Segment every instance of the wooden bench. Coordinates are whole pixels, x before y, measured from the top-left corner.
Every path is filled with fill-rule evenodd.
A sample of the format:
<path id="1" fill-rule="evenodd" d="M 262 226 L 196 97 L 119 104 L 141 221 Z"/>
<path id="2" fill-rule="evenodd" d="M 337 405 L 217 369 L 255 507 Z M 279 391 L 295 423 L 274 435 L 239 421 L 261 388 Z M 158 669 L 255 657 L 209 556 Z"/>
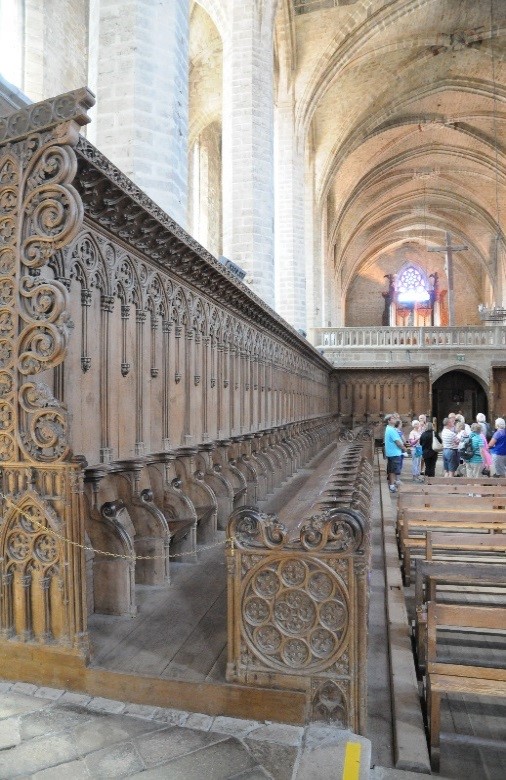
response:
<path id="1" fill-rule="evenodd" d="M 470 561 L 427 560 L 417 559 L 415 571 L 415 617 L 412 623 L 412 630 L 415 643 L 417 665 L 420 672 L 424 671 L 426 659 L 427 601 L 437 602 L 439 597 L 457 599 L 461 597 L 478 605 L 484 600 L 498 596 L 503 600 L 506 595 L 506 563 L 481 563 Z M 483 535 L 478 535 L 481 541 Z"/>
<path id="2" fill-rule="evenodd" d="M 497 484 L 501 480 L 495 480 L 493 485 L 472 484 L 462 483 L 462 480 L 455 480 L 447 479 L 444 484 L 413 483 L 403 483 L 399 488 L 399 496 L 409 495 L 413 495 L 447 496 L 451 494 L 463 495 L 500 496 L 506 496 L 506 485 L 501 484 Z"/>
<path id="3" fill-rule="evenodd" d="M 469 489 L 467 493 L 461 493 L 450 496 L 449 495 L 425 494 L 399 495 L 398 508 L 399 513 L 407 509 L 421 509 L 426 508 L 441 509 L 450 511 L 455 510 L 459 511 L 464 510 L 478 511 L 499 509 L 506 510 L 506 493 L 501 495 L 489 495 L 475 494 L 469 495 Z"/>
<path id="4" fill-rule="evenodd" d="M 443 502 L 446 506 L 425 506 L 424 498 L 420 502 L 424 506 L 413 506 L 407 497 L 399 503 L 397 515 L 396 530 L 401 558 L 404 554 L 403 548 L 404 526 L 407 520 L 418 519 L 422 521 L 426 519 L 441 520 L 445 521 L 454 518 L 465 518 L 472 520 L 478 518 L 492 522 L 503 519 L 505 515 L 504 509 L 493 508 L 494 498 L 468 497 L 459 497 L 459 502 L 450 506 L 446 505 L 450 502 Z"/>
<path id="5" fill-rule="evenodd" d="M 477 477 L 443 478 L 445 477 L 426 477 L 424 483 L 427 485 L 442 485 L 463 484 L 467 485 L 500 486 L 506 486 L 506 477 L 495 478 L 482 476 L 481 475 Z"/>
<path id="6" fill-rule="evenodd" d="M 405 516 L 401 529 L 400 542 L 400 548 L 403 565 L 404 584 L 410 586 L 411 562 L 417 551 L 425 557 L 426 551 L 426 533 L 432 531 L 441 531 L 461 537 L 463 533 L 475 533 L 488 536 L 492 534 L 505 534 L 504 538 L 506 539 L 506 516 L 504 512 L 497 512 L 492 518 L 488 520 L 489 511 L 482 514 L 478 512 L 438 514 L 429 510 L 424 514 L 416 513 L 412 516 Z M 456 547 L 463 543 L 462 539 L 456 541 Z"/>
<path id="7" fill-rule="evenodd" d="M 453 532 L 449 533 L 426 531 L 425 560 L 432 561 L 435 555 L 454 561 L 456 555 L 463 557 L 465 563 L 470 563 L 473 557 L 487 559 L 492 563 L 501 563 L 506 562 L 506 533 L 477 533 Z"/>
<path id="8" fill-rule="evenodd" d="M 483 607 L 459 605 L 445 605 L 430 601 L 427 610 L 427 661 L 426 696 L 429 731 L 429 743 L 432 769 L 436 772 L 439 768 L 441 716 L 441 694 L 454 694 L 483 695 L 491 697 L 506 697 L 506 669 L 487 666 L 480 661 L 487 658 L 487 654 L 482 652 L 479 661 L 475 664 L 459 663 L 460 658 L 454 658 L 458 662 L 441 661 L 438 654 L 438 630 L 443 627 L 449 629 L 472 629 L 505 634 L 506 620 L 506 607 Z M 446 643 L 444 651 L 449 651 Z M 503 748 L 506 743 L 500 742 Z"/>

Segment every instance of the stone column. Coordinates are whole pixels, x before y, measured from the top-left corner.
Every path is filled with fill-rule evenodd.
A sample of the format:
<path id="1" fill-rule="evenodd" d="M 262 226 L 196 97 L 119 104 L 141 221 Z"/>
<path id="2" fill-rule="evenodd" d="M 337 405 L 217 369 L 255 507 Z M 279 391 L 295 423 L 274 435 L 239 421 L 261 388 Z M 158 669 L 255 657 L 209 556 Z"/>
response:
<path id="1" fill-rule="evenodd" d="M 272 0 L 259 3 L 254 0 L 239 0 L 230 4 L 231 35 L 224 45 L 223 136 L 223 254 L 245 270 L 252 279 L 252 289 L 270 305 L 274 306 L 274 241 L 273 218 L 274 207 L 273 180 L 273 54 L 272 21 L 268 6 L 272 6 Z"/>
<path id="2" fill-rule="evenodd" d="M 287 98 L 278 104 L 276 114 L 276 196 L 275 211 L 276 309 L 294 328 L 307 330 L 306 313 L 306 277 L 304 243 L 304 150 L 300 148 L 295 136 L 293 99 Z"/>
<path id="3" fill-rule="evenodd" d="M 179 223 L 186 228 L 187 217 L 188 72 L 189 50 L 189 0 L 124 0 L 120 4 L 115 0 L 90 0 L 90 28 L 95 33 L 90 38 L 90 85 L 97 95 L 96 115 L 89 137 L 103 153 Z"/>
<path id="4" fill-rule="evenodd" d="M 24 32 L 24 48 L 21 79 L 16 85 L 22 89 L 28 97 L 35 101 L 51 97 L 65 91 L 82 87 L 87 81 L 87 54 L 86 50 L 88 34 L 87 23 L 87 3 L 78 0 L 62 3 L 46 0 L 25 0 L 23 7 L 24 24 L 18 25 L 19 33 Z M 16 44 L 16 57 L 18 48 L 21 44 L 21 39 Z"/>

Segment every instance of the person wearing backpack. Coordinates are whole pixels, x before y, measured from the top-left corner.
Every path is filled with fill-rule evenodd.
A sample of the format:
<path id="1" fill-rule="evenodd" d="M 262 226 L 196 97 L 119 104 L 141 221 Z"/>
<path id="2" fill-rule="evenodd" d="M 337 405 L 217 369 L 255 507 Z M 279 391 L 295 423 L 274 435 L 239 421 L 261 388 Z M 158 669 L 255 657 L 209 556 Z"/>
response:
<path id="1" fill-rule="evenodd" d="M 466 476 L 472 478 L 480 477 L 484 462 L 484 450 L 480 424 L 474 422 L 471 427 L 471 432 L 469 437 L 465 440 L 464 447 L 462 451 L 462 455 L 466 463 Z"/>
<path id="2" fill-rule="evenodd" d="M 494 477 L 502 477 L 506 476 L 506 423 L 504 418 L 497 418 L 495 421 L 495 431 L 492 438 L 489 443 L 489 448 L 492 455 Z"/>

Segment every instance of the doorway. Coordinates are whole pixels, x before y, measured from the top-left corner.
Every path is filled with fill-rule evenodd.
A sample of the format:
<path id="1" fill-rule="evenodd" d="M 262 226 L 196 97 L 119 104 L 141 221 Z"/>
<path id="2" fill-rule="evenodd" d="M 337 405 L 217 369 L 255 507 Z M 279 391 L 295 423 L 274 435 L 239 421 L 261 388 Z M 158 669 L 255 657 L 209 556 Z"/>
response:
<path id="1" fill-rule="evenodd" d="M 481 384 L 472 376 L 462 371 L 452 371 L 440 377 L 432 386 L 432 415 L 437 417 L 438 428 L 441 428 L 442 420 L 451 412 L 462 413 L 469 424 L 475 421 L 476 414 L 481 412 L 487 415 L 488 411 L 488 404 L 487 395 Z"/>

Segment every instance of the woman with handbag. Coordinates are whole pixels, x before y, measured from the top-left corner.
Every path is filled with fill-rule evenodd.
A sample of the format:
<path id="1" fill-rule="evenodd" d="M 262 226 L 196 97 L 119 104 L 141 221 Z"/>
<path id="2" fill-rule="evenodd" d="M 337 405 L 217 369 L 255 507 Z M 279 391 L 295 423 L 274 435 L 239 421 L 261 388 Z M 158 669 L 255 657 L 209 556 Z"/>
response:
<path id="1" fill-rule="evenodd" d="M 425 464 L 425 476 L 431 477 L 435 476 L 435 470 L 438 454 L 442 449 L 442 442 L 440 437 L 434 429 L 433 424 L 428 421 L 426 429 L 420 436 L 420 444 L 422 448 L 422 454 Z"/>
<path id="2" fill-rule="evenodd" d="M 418 481 L 420 477 L 420 469 L 422 454 L 422 448 L 419 442 L 421 434 L 419 420 L 416 419 L 412 421 L 412 429 L 408 437 L 408 442 L 411 448 L 412 468 L 412 475 L 413 481 Z"/>

